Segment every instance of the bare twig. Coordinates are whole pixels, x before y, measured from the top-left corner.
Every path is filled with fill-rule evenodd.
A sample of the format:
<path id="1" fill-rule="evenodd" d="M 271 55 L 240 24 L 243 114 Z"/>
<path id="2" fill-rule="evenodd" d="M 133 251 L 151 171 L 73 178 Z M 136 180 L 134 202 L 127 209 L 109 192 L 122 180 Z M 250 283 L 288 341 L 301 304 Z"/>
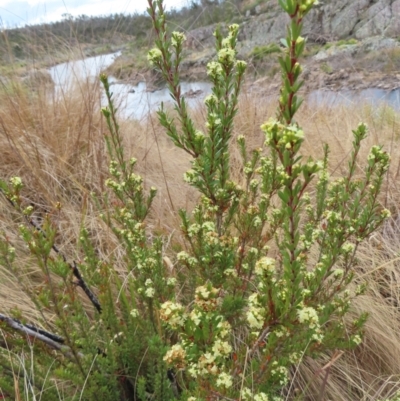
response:
<path id="1" fill-rule="evenodd" d="M 64 344 L 64 339 L 59 336 L 41 329 L 29 324 L 24 324 L 18 320 L 18 319 L 6 316 L 0 313 L 0 321 L 8 325 L 9 327 L 26 335 L 27 337 L 32 338 L 39 340 L 47 345 L 52 348 L 62 352 L 66 355 L 70 357 L 70 348 Z M 83 357 L 83 354 L 79 353 L 78 352 L 78 356 Z"/>

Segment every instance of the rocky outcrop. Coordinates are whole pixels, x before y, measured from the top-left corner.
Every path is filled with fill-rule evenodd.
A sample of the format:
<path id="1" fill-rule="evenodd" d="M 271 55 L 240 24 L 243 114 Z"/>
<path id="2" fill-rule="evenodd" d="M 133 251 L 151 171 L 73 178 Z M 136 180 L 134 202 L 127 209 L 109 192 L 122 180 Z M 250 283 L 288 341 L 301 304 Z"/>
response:
<path id="1" fill-rule="evenodd" d="M 337 40 L 349 37 L 354 37 L 358 39 L 363 39 L 373 36 L 382 36 L 396 38 L 400 37 L 400 0 L 325 0 L 315 7 L 305 20 L 304 33 L 313 40 Z M 251 42 L 252 46 L 260 45 L 275 41 L 285 36 L 288 17 L 280 9 L 276 0 L 271 0 L 266 2 L 260 15 L 247 14 L 248 16 L 242 24 L 239 39 L 245 47 L 247 42 Z M 188 33 L 188 48 L 197 49 L 212 45 L 214 26 L 209 26 L 194 30 Z"/>
<path id="2" fill-rule="evenodd" d="M 323 48 L 312 58 L 316 61 L 321 61 L 329 59 L 340 56 L 343 60 L 343 56 L 350 58 L 361 57 L 366 54 L 371 52 L 382 51 L 393 49 L 400 49 L 400 45 L 399 41 L 391 38 L 373 37 L 368 38 L 354 44 L 341 45 L 337 46 L 333 46 L 325 49 Z"/>
<path id="3" fill-rule="evenodd" d="M 213 34 L 215 30 L 216 25 L 209 25 L 211 26 L 201 27 L 188 32 L 187 36 L 186 45 L 188 49 L 193 50 L 198 50 L 203 48 L 212 46 L 214 41 L 213 38 Z"/>
<path id="4" fill-rule="evenodd" d="M 360 39 L 364 39 L 368 37 L 380 35 L 388 37 L 398 37 L 400 34 L 400 0 L 354 0 L 350 1 L 346 0 L 333 0 L 329 1 L 325 1 L 323 5 L 314 9 L 307 23 L 309 30 L 317 30 L 326 35 L 331 34 L 334 39 L 341 39 L 351 36 Z"/>
<path id="5" fill-rule="evenodd" d="M 400 0 L 320 0 L 320 4 L 316 5 L 304 21 L 303 35 L 316 46 L 309 46 L 313 50 L 302 60 L 312 77 L 312 82 L 317 87 L 340 88 L 340 84 L 352 89 L 374 86 L 391 89 L 399 87 L 400 83 L 398 72 L 400 68 Z M 269 75 L 273 81 L 280 81 L 271 63 L 277 64 L 276 57 L 266 58 L 259 67 L 253 57 L 255 48 L 266 46 L 272 43 L 279 44 L 281 38 L 285 37 L 289 18 L 281 9 L 277 0 L 264 0 L 261 4 L 256 5 L 242 16 L 238 40 L 238 58 L 250 61 L 249 74 L 253 67 L 254 78 L 258 77 L 258 70 Z M 215 39 L 213 34 L 217 25 L 210 25 L 186 32 L 187 39 L 180 71 L 181 79 L 188 81 L 199 81 L 207 79 L 206 72 L 207 63 L 215 57 Z M 161 77 L 155 75 L 154 70 L 146 70 L 145 72 L 139 71 L 125 78 L 132 84 L 145 80 L 149 82 L 158 82 Z"/>

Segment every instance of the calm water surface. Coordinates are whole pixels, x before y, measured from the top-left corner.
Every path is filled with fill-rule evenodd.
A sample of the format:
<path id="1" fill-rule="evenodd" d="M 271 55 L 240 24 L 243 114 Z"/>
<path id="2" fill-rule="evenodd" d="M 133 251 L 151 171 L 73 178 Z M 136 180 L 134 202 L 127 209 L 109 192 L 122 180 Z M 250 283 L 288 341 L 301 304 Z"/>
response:
<path id="1" fill-rule="evenodd" d="M 359 91 L 339 91 L 339 92 L 319 90 L 314 91 L 309 94 L 307 100 L 310 105 L 318 105 L 323 104 L 332 107 L 340 105 L 349 106 L 357 105 L 361 103 L 377 107 L 384 105 L 388 105 L 399 111 L 400 111 L 400 89 L 390 91 L 376 88 L 370 88 Z"/>
<path id="2" fill-rule="evenodd" d="M 149 112 L 157 110 L 161 103 L 173 103 L 167 88 L 154 91 L 148 91 L 145 83 L 140 83 L 136 86 L 119 83 L 116 79 L 110 76 L 111 87 L 120 110 L 124 117 L 136 119 L 145 119 Z M 311 106 L 324 104 L 329 107 L 341 105 L 350 106 L 362 103 L 377 106 L 386 104 L 400 111 L 400 89 L 389 91 L 372 88 L 356 92 L 350 91 L 343 91 L 337 92 L 321 90 L 317 90 L 309 94 L 306 100 Z M 119 56 L 120 52 L 88 58 L 82 60 L 60 64 L 48 69 L 56 85 L 56 91 L 73 84 L 75 81 L 90 78 L 96 79 L 103 70 L 113 63 L 114 59 Z M 194 83 L 182 82 L 182 93 L 197 93 L 197 96 L 185 98 L 190 107 L 200 104 L 211 91 L 211 84 L 207 82 L 198 82 Z"/>
<path id="3" fill-rule="evenodd" d="M 119 56 L 121 52 L 116 52 L 116 53 L 90 57 L 80 60 L 59 64 L 48 69 L 57 88 L 64 88 L 75 83 L 77 81 L 88 78 L 94 78 L 99 76 L 100 72 L 109 66 L 114 62 L 115 58 Z"/>

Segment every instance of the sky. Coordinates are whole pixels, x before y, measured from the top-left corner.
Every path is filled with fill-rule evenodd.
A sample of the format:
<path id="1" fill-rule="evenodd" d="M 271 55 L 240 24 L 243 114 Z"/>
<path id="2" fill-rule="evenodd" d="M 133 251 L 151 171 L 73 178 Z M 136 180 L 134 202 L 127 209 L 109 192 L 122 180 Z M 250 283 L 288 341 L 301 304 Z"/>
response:
<path id="1" fill-rule="evenodd" d="M 32 24 L 57 21 L 62 19 L 63 14 L 70 14 L 74 16 L 85 15 L 89 16 L 100 15 L 107 15 L 117 13 L 125 13 L 144 12 L 147 7 L 147 0 L 0 0 L 0 11 L 1 27 L 8 27 L 23 26 L 27 24 Z M 167 9 L 172 7 L 179 8 L 187 4 L 189 0 L 163 0 Z"/>

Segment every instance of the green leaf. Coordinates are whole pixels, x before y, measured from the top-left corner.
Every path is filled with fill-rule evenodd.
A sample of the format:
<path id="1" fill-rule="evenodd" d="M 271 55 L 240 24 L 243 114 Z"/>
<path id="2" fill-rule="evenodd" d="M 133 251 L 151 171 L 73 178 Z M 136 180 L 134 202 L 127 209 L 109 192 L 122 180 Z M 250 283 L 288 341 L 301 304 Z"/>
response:
<path id="1" fill-rule="evenodd" d="M 288 48 L 289 46 L 287 40 L 288 39 L 282 38 L 281 37 L 280 42 L 285 48 Z"/>

